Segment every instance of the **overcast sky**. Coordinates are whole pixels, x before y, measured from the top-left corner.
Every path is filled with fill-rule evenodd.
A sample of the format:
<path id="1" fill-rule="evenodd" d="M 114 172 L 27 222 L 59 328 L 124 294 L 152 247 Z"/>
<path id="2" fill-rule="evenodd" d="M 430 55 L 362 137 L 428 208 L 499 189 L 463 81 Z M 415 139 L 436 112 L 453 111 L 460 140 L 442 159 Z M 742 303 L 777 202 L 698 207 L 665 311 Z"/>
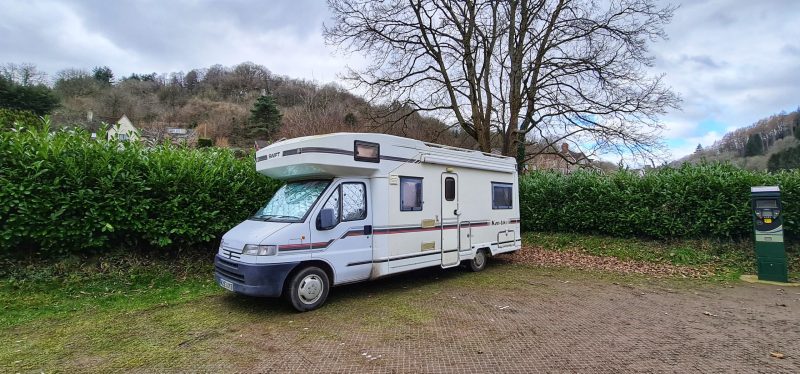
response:
<path id="1" fill-rule="evenodd" d="M 31 62 L 50 74 L 67 67 L 110 66 L 117 77 L 138 73 L 183 71 L 215 64 L 233 65 L 247 60 L 267 66 L 273 73 L 325 83 L 335 81 L 346 65 L 359 65 L 358 58 L 343 56 L 324 44 L 320 29 L 329 14 L 323 0 L 257 1 L 98 1 L 0 0 L 0 62 Z M 663 118 L 666 129 L 664 136 L 674 158 L 692 152 L 698 143 L 708 146 L 731 129 L 748 125 L 761 118 L 784 110 L 791 111 L 800 106 L 800 0 L 733 1 L 711 0 L 681 1 L 671 1 L 681 5 L 667 31 L 671 39 L 651 46 L 657 62 L 653 72 L 666 72 L 666 82 L 684 98 L 682 111 L 673 111 Z"/>

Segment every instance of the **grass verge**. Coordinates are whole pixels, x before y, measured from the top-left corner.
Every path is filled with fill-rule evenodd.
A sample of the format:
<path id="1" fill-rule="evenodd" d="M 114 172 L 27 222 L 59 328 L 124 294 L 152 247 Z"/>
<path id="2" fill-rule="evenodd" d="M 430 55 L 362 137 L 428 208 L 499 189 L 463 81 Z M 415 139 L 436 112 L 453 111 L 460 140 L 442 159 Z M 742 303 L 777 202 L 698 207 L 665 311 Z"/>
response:
<path id="1" fill-rule="evenodd" d="M 154 258 L 126 253 L 119 253 L 97 258 L 68 257 L 52 263 L 8 261 L 1 264 L 3 270 L 0 276 L 0 329 L 7 328 L 42 319 L 68 316 L 76 313 L 129 312 L 160 305 L 178 303 L 221 292 L 214 283 L 211 274 L 213 266 L 210 258 L 184 258 L 176 259 Z"/>

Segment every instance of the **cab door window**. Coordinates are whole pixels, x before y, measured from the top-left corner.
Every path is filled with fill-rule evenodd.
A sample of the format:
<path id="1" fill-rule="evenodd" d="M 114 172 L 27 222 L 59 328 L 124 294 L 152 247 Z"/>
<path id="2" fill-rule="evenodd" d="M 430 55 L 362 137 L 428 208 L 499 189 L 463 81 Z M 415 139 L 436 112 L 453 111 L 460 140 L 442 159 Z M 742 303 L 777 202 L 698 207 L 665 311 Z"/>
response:
<path id="1" fill-rule="evenodd" d="M 333 211 L 334 221 L 337 224 L 341 222 L 362 220 L 367 217 L 367 197 L 365 184 L 360 182 L 346 182 L 337 187 L 322 207 L 321 210 L 330 209 Z M 320 219 L 318 216 L 317 220 L 319 223 Z"/>
<path id="2" fill-rule="evenodd" d="M 340 187 L 337 187 L 335 191 L 331 195 L 326 202 L 322 207 L 322 210 L 329 209 L 333 210 L 334 221 L 337 225 L 340 221 Z M 317 220 L 319 224 L 320 219 L 318 216 Z"/>
<path id="3" fill-rule="evenodd" d="M 353 221 L 365 219 L 367 215 L 366 194 L 365 184 L 361 183 L 344 183 L 341 185 L 342 217 L 342 221 Z"/>

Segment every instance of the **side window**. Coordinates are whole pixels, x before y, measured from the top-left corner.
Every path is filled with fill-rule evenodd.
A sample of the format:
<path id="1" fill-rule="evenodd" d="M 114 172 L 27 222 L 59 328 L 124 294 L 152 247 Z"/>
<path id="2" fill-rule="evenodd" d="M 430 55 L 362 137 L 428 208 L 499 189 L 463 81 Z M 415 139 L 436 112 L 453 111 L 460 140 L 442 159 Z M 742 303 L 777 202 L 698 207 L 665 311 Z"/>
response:
<path id="1" fill-rule="evenodd" d="M 513 196 L 513 192 L 512 184 L 508 183 L 493 182 L 491 183 L 492 191 L 492 209 L 512 209 Z"/>
<path id="2" fill-rule="evenodd" d="M 400 211 L 421 211 L 423 204 L 422 178 L 416 177 L 400 177 Z"/>
<path id="3" fill-rule="evenodd" d="M 342 187 L 337 187 L 336 189 L 329 198 L 323 206 L 322 209 L 332 209 L 334 213 L 334 222 L 341 222 L 340 215 L 339 203 L 340 199 L 340 188 Z"/>
<path id="4" fill-rule="evenodd" d="M 456 186 L 455 179 L 452 177 L 446 177 L 445 180 L 444 190 L 445 192 L 445 200 L 447 201 L 451 201 L 455 200 L 456 192 Z"/>
<path id="5" fill-rule="evenodd" d="M 367 215 L 366 196 L 365 185 L 362 183 L 343 183 L 341 187 L 342 191 L 342 221 L 352 221 L 365 219 Z"/>

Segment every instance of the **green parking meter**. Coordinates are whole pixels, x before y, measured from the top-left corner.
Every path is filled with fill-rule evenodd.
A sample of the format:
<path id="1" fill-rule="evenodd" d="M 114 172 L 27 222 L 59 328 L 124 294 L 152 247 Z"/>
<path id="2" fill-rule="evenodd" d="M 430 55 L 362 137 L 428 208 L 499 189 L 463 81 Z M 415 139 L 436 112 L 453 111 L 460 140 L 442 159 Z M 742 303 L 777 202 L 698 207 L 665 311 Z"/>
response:
<path id="1" fill-rule="evenodd" d="M 780 195 L 780 190 L 778 186 L 760 186 L 751 188 L 751 200 L 755 233 L 755 247 L 758 269 L 758 280 L 764 280 L 782 282 L 788 282 L 787 258 L 784 245 L 782 210 Z"/>

